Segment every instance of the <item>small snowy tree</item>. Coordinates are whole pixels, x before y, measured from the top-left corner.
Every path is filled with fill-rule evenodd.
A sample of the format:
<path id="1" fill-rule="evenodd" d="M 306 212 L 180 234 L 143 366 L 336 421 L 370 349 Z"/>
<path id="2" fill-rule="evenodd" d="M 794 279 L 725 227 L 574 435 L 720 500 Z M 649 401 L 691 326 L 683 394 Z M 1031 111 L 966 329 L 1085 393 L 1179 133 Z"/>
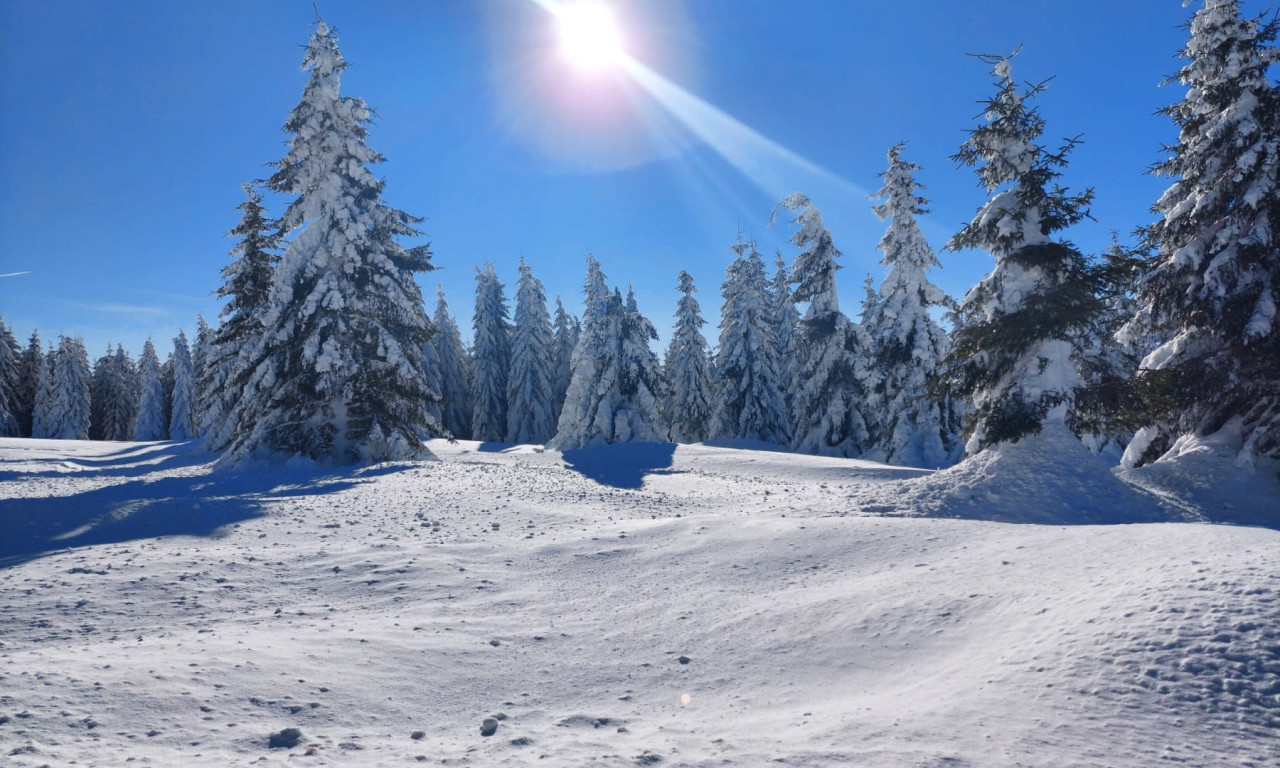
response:
<path id="1" fill-rule="evenodd" d="M 573 351 L 577 344 L 580 331 L 580 325 L 576 318 L 566 311 L 559 296 L 557 296 L 554 326 L 552 381 L 552 394 L 555 416 L 555 423 L 558 423 L 572 374 L 572 359 Z"/>
<path id="2" fill-rule="evenodd" d="M 941 266 L 920 230 L 916 217 L 927 212 L 927 200 L 919 195 L 920 184 L 913 177 L 919 166 L 901 158 L 902 143 L 889 149 L 889 168 L 879 176 L 885 181 L 875 196 L 883 201 L 872 208 L 878 217 L 890 223 L 878 246 L 889 272 L 877 293 L 871 293 L 862 321 L 869 342 L 876 378 L 869 396 L 868 413 L 874 416 L 875 445 L 869 456 L 888 463 L 939 468 L 953 462 L 957 458 L 959 418 L 949 398 L 929 393 L 929 383 L 938 373 L 950 343 L 945 331 L 930 317 L 931 307 L 955 308 L 955 302 L 927 278 L 928 269 Z"/>
<path id="3" fill-rule="evenodd" d="M 420 436 L 440 433 L 440 426 L 431 418 L 427 405 L 440 396 L 427 387 L 423 351 L 433 332 L 414 273 L 431 270 L 429 246 L 403 247 L 396 238 L 421 235 L 415 227 L 420 220 L 381 201 L 385 185 L 367 167 L 385 159 L 365 143 L 372 111 L 362 100 L 339 96 L 340 76 L 347 66 L 332 30 L 320 19 L 302 60 L 309 77 L 300 102 L 288 116 L 289 150 L 266 185 L 276 193 L 297 195 L 282 217 L 282 230 L 298 230 L 275 271 L 264 333 L 253 353 L 245 407 L 237 412 L 239 429 L 228 455 L 232 462 L 260 455 L 293 456 L 338 463 L 375 462 L 419 457 L 426 451 Z"/>
<path id="4" fill-rule="evenodd" d="M 174 340 L 174 349 L 172 355 L 173 387 L 170 402 L 169 437 L 173 440 L 189 440 L 197 437 L 198 429 L 194 403 L 195 399 L 194 368 L 185 332 L 181 331 Z"/>
<path id="5" fill-rule="evenodd" d="M 473 406 L 471 429 L 473 439 L 490 442 L 502 442 L 507 435 L 507 385 L 511 359 L 511 349 L 509 312 L 501 283 L 492 264 L 486 264 L 485 269 L 476 268 L 476 292 L 471 365 L 472 400 Z"/>
<path id="6" fill-rule="evenodd" d="M 33 437 L 33 423 L 36 400 L 41 387 L 45 369 L 44 354 L 38 332 L 33 330 L 27 347 L 22 353 L 16 395 L 17 399 L 15 416 L 18 422 L 20 437 Z"/>
<path id="7" fill-rule="evenodd" d="M 41 430 L 37 437 L 74 440 L 88 439 L 91 420 L 91 370 L 87 351 L 80 339 L 62 336 L 57 350 L 50 355 L 48 370 L 37 405 Z"/>
<path id="8" fill-rule="evenodd" d="M 694 443 L 706 441 L 710 435 L 711 415 L 715 400 L 711 382 L 711 360 L 707 343 L 701 331 L 706 321 L 702 318 L 693 278 L 683 269 L 678 276 L 678 289 L 681 295 L 675 316 L 676 320 L 672 338 L 664 357 L 664 373 L 667 381 L 665 402 L 663 410 L 670 441 L 678 443 Z"/>
<path id="9" fill-rule="evenodd" d="M 439 285 L 433 321 L 439 332 L 430 340 L 440 373 L 442 403 L 440 407 L 443 427 L 455 438 L 468 439 L 471 434 L 471 423 L 470 378 L 468 353 L 462 341 L 456 321 L 449 311 L 443 288 Z"/>
<path id="10" fill-rule="evenodd" d="M 0 317 L 0 436 L 9 437 L 22 437 L 19 424 L 20 400 L 19 393 L 21 374 L 21 348 L 9 327 L 5 323 Z"/>
<path id="11" fill-rule="evenodd" d="M 1158 457 L 1178 433 L 1209 434 L 1238 418 L 1243 439 L 1239 460 L 1251 464 L 1258 455 L 1280 456 L 1280 252 L 1280 95 L 1267 77 L 1268 66 L 1280 58 L 1274 46 L 1279 22 L 1242 18 L 1237 0 L 1207 0 L 1191 20 L 1182 69 L 1167 81 L 1188 87 L 1184 100 L 1163 110 L 1179 128 L 1178 140 L 1154 172 L 1176 179 L 1152 209 L 1162 217 L 1144 232 L 1152 253 L 1138 284 L 1140 312 L 1123 334 L 1128 338 L 1155 334 L 1166 341 L 1142 361 L 1135 383 L 1146 404 L 1149 423 L 1125 460 L 1128 465 Z"/>
<path id="12" fill-rule="evenodd" d="M 543 444 L 554 435 L 556 410 L 553 400 L 554 337 L 546 305 L 545 293 L 542 285 L 522 258 L 516 299 L 515 322 L 511 337 L 511 361 L 508 382 L 508 415 L 507 442 Z"/>
<path id="13" fill-rule="evenodd" d="M 804 194 L 796 193 L 783 200 L 781 207 L 797 214 L 793 222 L 798 227 L 791 240 L 801 251 L 794 264 L 791 276 L 794 302 L 809 304 L 800 322 L 805 354 L 796 369 L 792 447 L 799 452 L 848 457 L 857 457 L 865 450 L 870 436 L 862 408 L 865 401 L 866 348 L 860 329 L 840 311 L 835 285 L 836 259 L 840 257 L 830 232 L 823 224 L 821 213 Z"/>
<path id="14" fill-rule="evenodd" d="M 137 441 L 154 441 L 166 439 L 165 424 L 165 400 L 160 363 L 152 343 L 149 338 L 145 343 L 138 367 L 138 408 L 133 439 Z"/>
<path id="15" fill-rule="evenodd" d="M 947 245 L 951 251 L 972 248 L 989 252 L 995 260 L 994 270 L 964 296 L 945 375 L 951 392 L 969 400 L 966 452 L 971 455 L 985 448 L 1039 433 L 1045 424 L 1065 425 L 1071 417 L 1075 390 L 1081 386 L 1088 327 L 1101 306 L 1095 275 L 1079 251 L 1069 241 L 1053 239 L 1053 235 L 1086 217 L 1092 190 L 1073 196 L 1055 183 L 1076 140 L 1070 140 L 1055 154 L 1038 145 L 1045 120 L 1027 103 L 1046 87 L 1042 82 L 1023 92 L 1013 80 L 1008 58 L 983 57 L 992 67 L 997 94 L 987 101 L 984 124 L 972 131 L 953 160 L 975 169 L 982 187 L 993 196 Z"/>
<path id="16" fill-rule="evenodd" d="M 765 276 L 763 261 L 753 242 L 744 242 L 740 234 L 732 250 L 737 255 L 726 271 L 726 279 L 722 286 L 722 303 L 719 342 L 714 372 L 716 397 L 711 419 L 711 436 L 756 440 L 784 445 L 789 443 L 788 419 L 785 413 L 785 402 L 774 361 L 776 347 L 771 320 L 773 306 Z"/>

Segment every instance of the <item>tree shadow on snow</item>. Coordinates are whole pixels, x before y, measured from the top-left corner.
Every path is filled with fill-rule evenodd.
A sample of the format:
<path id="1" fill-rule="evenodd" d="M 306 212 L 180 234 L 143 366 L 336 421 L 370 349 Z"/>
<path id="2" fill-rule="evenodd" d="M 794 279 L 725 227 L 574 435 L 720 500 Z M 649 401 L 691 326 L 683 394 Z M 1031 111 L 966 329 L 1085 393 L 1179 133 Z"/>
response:
<path id="1" fill-rule="evenodd" d="M 162 442 L 134 445 L 109 453 L 90 456 L 79 456 L 74 453 L 40 458 L 19 458 L 15 460 L 31 468 L 20 470 L 0 469 L 0 482 L 7 482 L 35 476 L 65 476 L 70 472 L 102 473 L 114 477 L 138 477 L 162 470 L 169 470 L 209 463 L 214 457 L 200 449 L 196 442 Z M 0 468 L 9 462 L 0 460 Z"/>
<path id="2" fill-rule="evenodd" d="M 566 451 L 562 455 L 567 467 L 600 484 L 625 489 L 640 489 L 646 475 L 661 473 L 672 466 L 676 445 L 672 443 L 623 443 Z"/>
<path id="3" fill-rule="evenodd" d="M 268 501 L 296 496 L 326 494 L 341 491 L 369 481 L 373 477 L 403 470 L 403 465 L 381 465 L 362 470 L 346 470 L 337 475 L 332 468 L 273 468 L 269 471 L 225 472 L 148 480 L 130 480 L 68 496 L 0 500 L 0 568 L 6 568 L 71 548 L 169 536 L 217 537 L 229 525 L 265 516 Z M 107 472 L 103 475 L 129 477 L 129 472 Z M 196 463 L 208 462 L 211 457 L 204 454 Z M 43 475 L 39 472 L 10 474 Z M 193 458 L 182 456 L 180 463 Z"/>

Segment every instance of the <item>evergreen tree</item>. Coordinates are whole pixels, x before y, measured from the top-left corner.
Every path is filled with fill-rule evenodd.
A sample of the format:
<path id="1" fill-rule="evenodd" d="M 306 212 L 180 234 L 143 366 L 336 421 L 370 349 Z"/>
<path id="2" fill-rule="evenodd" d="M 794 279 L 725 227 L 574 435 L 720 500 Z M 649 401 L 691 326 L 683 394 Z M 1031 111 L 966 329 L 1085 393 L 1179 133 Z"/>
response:
<path id="1" fill-rule="evenodd" d="M 165 430 L 165 411 L 166 405 L 160 363 L 152 341 L 147 339 L 138 366 L 138 406 L 133 439 L 137 441 L 155 441 L 168 439 Z"/>
<path id="2" fill-rule="evenodd" d="M 103 427 L 105 420 L 104 409 L 108 401 L 108 392 L 110 372 L 113 365 L 113 354 L 109 343 L 105 355 L 95 361 L 92 371 L 91 382 L 91 400 L 89 439 L 94 440 L 105 440 Z"/>
<path id="3" fill-rule="evenodd" d="M 1209 434 L 1237 418 L 1243 438 L 1239 459 L 1248 464 L 1261 454 L 1280 458 L 1280 323 L 1276 309 L 1280 296 L 1280 95 L 1267 78 L 1268 65 L 1280 59 L 1276 46 L 1277 20 L 1243 19 L 1236 0 L 1207 0 L 1189 23 L 1190 38 L 1181 56 L 1187 62 L 1167 83 L 1179 82 L 1189 89 L 1182 101 L 1163 110 L 1179 128 L 1178 140 L 1154 172 L 1176 179 L 1152 208 L 1162 217 L 1144 232 L 1152 253 L 1138 285 L 1141 311 L 1125 332 L 1129 338 L 1156 334 L 1166 341 L 1142 361 L 1136 383 L 1150 425 L 1127 459 L 1130 463 L 1158 457 L 1178 433 Z"/>
<path id="4" fill-rule="evenodd" d="M 174 340 L 174 349 L 172 355 L 172 371 L 173 387 L 170 402 L 169 437 L 173 440 L 190 440 L 198 435 L 198 424 L 195 413 L 194 368 L 187 340 L 182 330 Z"/>
<path id="5" fill-rule="evenodd" d="M 507 442 L 543 444 L 554 435 L 556 410 L 553 398 L 554 337 L 547 309 L 543 286 L 522 258 L 516 299 L 515 322 L 511 337 L 511 361 L 508 382 L 508 415 Z"/>
<path id="6" fill-rule="evenodd" d="M 22 437 L 19 421 L 20 403 L 21 358 L 22 350 L 12 332 L 0 317 L 0 437 Z"/>
<path id="7" fill-rule="evenodd" d="M 492 264 L 486 264 L 485 269 L 476 269 L 476 292 L 471 365 L 471 395 L 473 406 L 471 429 L 473 439 L 489 442 L 502 442 L 507 435 L 507 389 L 511 358 L 511 349 L 509 312 L 501 283 Z"/>
<path id="8" fill-rule="evenodd" d="M 122 346 L 118 344 L 111 363 L 110 384 L 106 391 L 107 401 L 103 409 L 102 439 L 112 441 L 128 441 L 134 437 L 138 403 L 138 371 Z"/>
<path id="9" fill-rule="evenodd" d="M 449 312 L 443 288 L 438 286 L 437 300 L 433 322 L 439 331 L 431 340 L 440 374 L 442 402 L 441 406 L 443 427 L 455 438 L 468 439 L 471 434 L 470 428 L 472 411 L 469 393 L 470 389 L 469 359 L 456 322 Z"/>
<path id="10" fill-rule="evenodd" d="M 552 382 L 552 395 L 555 412 L 555 421 L 557 425 L 561 413 L 572 374 L 572 356 L 580 334 L 580 325 L 576 318 L 566 311 L 559 296 L 557 296 L 554 328 Z"/>
<path id="11" fill-rule="evenodd" d="M 719 345 L 715 365 L 715 386 L 716 396 L 711 418 L 711 436 L 757 440 L 786 445 L 790 439 L 784 399 L 773 357 L 776 350 L 772 320 L 773 301 L 769 294 L 762 260 L 753 243 L 744 242 L 740 234 L 732 250 L 737 255 L 726 271 L 726 280 L 723 284 Z"/>
<path id="12" fill-rule="evenodd" d="M 862 408 L 865 401 L 866 347 L 860 330 L 840 311 L 835 285 L 836 259 L 840 257 L 830 232 L 823 224 L 821 213 L 804 194 L 795 193 L 782 202 L 781 207 L 796 213 L 793 224 L 799 226 L 791 240 L 801 251 L 793 266 L 791 281 L 795 288 L 792 297 L 795 302 L 809 304 L 800 322 L 804 355 L 796 369 L 793 419 L 794 429 L 792 447 L 799 452 L 848 457 L 858 457 L 866 448 L 870 435 Z"/>
<path id="13" fill-rule="evenodd" d="M 204 386 L 210 348 L 213 338 L 213 332 L 202 315 L 197 314 L 197 331 L 195 339 L 191 346 L 191 355 L 193 375 L 193 410 L 198 436 L 202 437 L 206 434 L 204 430 L 204 415 L 206 396 Z"/>
<path id="14" fill-rule="evenodd" d="M 868 288 L 869 299 L 861 321 L 868 337 L 876 378 L 869 395 L 868 413 L 874 415 L 875 446 L 868 456 L 887 463 L 940 468 L 955 461 L 959 446 L 958 415 L 949 398 L 929 393 L 929 382 L 936 376 L 949 347 L 948 335 L 930 316 L 931 307 L 955 308 L 955 302 L 927 279 L 928 269 L 941 266 L 920 230 L 916 217 L 925 213 L 928 201 L 919 194 L 920 185 L 913 177 L 919 166 L 901 158 L 902 143 L 889 149 L 889 168 L 880 174 L 884 186 L 874 195 L 882 201 L 872 209 L 880 219 L 891 222 L 878 245 L 889 272 L 877 293 Z"/>
<path id="15" fill-rule="evenodd" d="M 663 410 L 670 441 L 678 443 L 694 443 L 706 441 L 710 436 L 711 414 L 715 400 L 711 382 L 711 360 L 707 343 L 701 331 L 706 321 L 702 318 L 693 278 L 683 269 L 678 276 L 678 289 L 681 295 L 675 316 L 676 322 L 671 341 L 666 351 L 664 362 L 667 395 Z"/>
<path id="16" fill-rule="evenodd" d="M 16 416 L 21 437 L 34 437 L 34 415 L 37 398 L 42 387 L 46 368 L 41 341 L 37 331 L 32 331 L 27 349 L 22 353 L 17 391 Z"/>
<path id="17" fill-rule="evenodd" d="M 794 426 L 792 422 L 794 411 L 794 391 L 796 387 L 796 369 L 801 356 L 800 315 L 797 310 L 790 286 L 791 274 L 780 251 L 775 253 L 775 271 L 769 290 L 772 302 L 770 317 L 775 345 L 774 358 L 779 384 L 783 390 L 788 422 L 788 433 L 794 435 Z"/>
<path id="18" fill-rule="evenodd" d="M 992 197 L 947 245 L 950 250 L 973 248 L 991 253 L 996 266 L 963 300 L 945 373 L 951 393 L 968 398 L 970 409 L 966 422 L 967 454 L 1039 433 L 1045 424 L 1065 425 L 1072 416 L 1073 393 L 1081 386 L 1088 327 L 1101 306 L 1096 276 L 1078 250 L 1069 241 L 1052 239 L 1054 234 L 1086 217 L 1092 191 L 1070 196 L 1056 181 L 1076 140 L 1070 140 L 1055 154 L 1038 145 L 1045 121 L 1028 103 L 1046 87 L 1042 83 L 1021 91 L 1012 79 L 1009 59 L 984 57 L 993 67 L 996 95 L 988 100 L 984 124 L 972 131 L 953 160 L 975 169 L 981 184 Z"/>
<path id="19" fill-rule="evenodd" d="M 364 143 L 372 111 L 362 100 L 339 96 L 339 78 L 346 65 L 332 30 L 320 19 L 304 55 L 303 66 L 310 71 L 301 101 L 288 116 L 289 150 L 266 185 L 278 193 L 297 195 L 280 220 L 283 231 L 301 229 L 288 246 L 275 272 L 264 332 L 253 353 L 246 408 L 237 413 L 239 430 L 230 449 L 230 462 L 258 455 L 300 455 L 316 460 L 343 463 L 387 461 L 423 456 L 422 435 L 440 432 L 427 407 L 440 396 L 426 387 L 424 348 L 433 332 L 414 273 L 431 269 L 429 247 L 404 248 L 395 238 L 420 235 L 414 226 L 421 220 L 382 202 L 383 183 L 367 167 L 385 159 Z"/>
<path id="20" fill-rule="evenodd" d="M 48 368 L 37 403 L 39 434 L 35 436 L 44 438 L 78 440 L 88 439 L 91 417 L 91 370 L 87 351 L 80 339 L 61 336 L 59 346 L 49 357 Z"/>

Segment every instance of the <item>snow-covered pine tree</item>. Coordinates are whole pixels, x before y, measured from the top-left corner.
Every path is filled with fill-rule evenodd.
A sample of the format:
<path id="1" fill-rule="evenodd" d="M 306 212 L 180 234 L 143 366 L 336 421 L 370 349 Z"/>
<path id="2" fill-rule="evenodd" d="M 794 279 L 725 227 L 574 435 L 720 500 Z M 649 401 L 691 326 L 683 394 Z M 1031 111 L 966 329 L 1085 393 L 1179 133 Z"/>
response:
<path id="1" fill-rule="evenodd" d="M 463 344 L 456 321 L 450 313 L 442 286 L 437 286 L 437 299 L 433 321 L 438 330 L 431 340 L 440 373 L 442 402 L 441 407 L 443 426 L 455 439 L 469 439 L 471 433 L 470 368 L 468 352 Z"/>
<path id="2" fill-rule="evenodd" d="M 580 325 L 576 318 L 565 310 L 561 298 L 557 296 L 554 323 L 553 360 L 552 377 L 552 395 L 556 425 L 558 423 L 572 374 L 572 357 L 580 332 Z"/>
<path id="3" fill-rule="evenodd" d="M 888 149 L 889 168 L 880 175 L 884 184 L 874 196 L 882 201 L 872 208 L 878 217 L 890 223 L 878 246 L 889 272 L 877 292 L 873 294 L 861 321 L 869 342 L 876 377 L 868 398 L 868 414 L 875 418 L 874 446 L 867 456 L 887 463 L 936 468 L 955 462 L 959 449 L 959 417 L 949 398 L 930 393 L 929 383 L 937 374 L 950 344 L 947 334 L 930 316 L 931 307 L 956 308 L 955 302 L 928 279 L 927 270 L 941 266 L 920 229 L 916 216 L 926 213 L 927 200 L 918 193 L 921 187 L 914 177 L 920 166 L 901 158 L 903 143 Z"/>
<path id="4" fill-rule="evenodd" d="M 170 402 L 169 437 L 173 440 L 189 440 L 197 437 L 198 429 L 194 403 L 195 399 L 194 368 L 188 343 L 184 332 L 180 330 L 178 336 L 173 340 L 172 367 L 173 387 Z"/>
<path id="5" fill-rule="evenodd" d="M 108 386 L 105 393 L 106 401 L 103 408 L 102 439 L 112 441 L 127 441 L 132 439 L 134 435 L 138 403 L 138 371 L 122 346 L 118 344 L 111 362 Z"/>
<path id="6" fill-rule="evenodd" d="M 113 350 L 108 343 L 106 353 L 94 362 L 91 377 L 90 403 L 90 417 L 89 440 L 104 440 L 103 425 L 105 421 L 104 409 L 108 401 L 108 392 L 110 371 L 113 364 Z"/>
<path id="7" fill-rule="evenodd" d="M 953 160 L 975 169 L 981 185 L 992 197 L 946 246 L 951 251 L 972 248 L 989 252 L 995 260 L 994 270 L 964 296 L 946 365 L 945 378 L 951 394 L 968 399 L 966 454 L 972 455 L 987 447 L 1037 434 L 1045 424 L 1068 424 L 1087 346 L 1088 326 L 1101 307 L 1096 274 L 1072 243 L 1052 236 L 1087 216 L 1092 190 L 1074 196 L 1055 183 L 1076 140 L 1069 140 L 1056 154 L 1038 144 L 1045 121 L 1028 102 L 1046 88 L 1044 82 L 1022 91 L 1013 79 L 1008 58 L 981 57 L 992 65 L 996 94 L 986 102 L 985 123 L 972 131 Z"/>
<path id="8" fill-rule="evenodd" d="M 170 438 L 169 431 L 173 405 L 175 360 L 172 350 L 160 367 L 162 387 L 164 399 L 163 414 L 164 432 L 166 439 Z"/>
<path id="9" fill-rule="evenodd" d="M 471 362 L 472 410 L 471 431 L 473 439 L 489 442 L 503 442 L 507 432 L 507 385 L 511 359 L 511 329 L 507 304 L 501 283 L 492 264 L 486 264 L 484 269 L 476 268 L 476 291 Z"/>
<path id="10" fill-rule="evenodd" d="M 870 435 L 862 408 L 865 402 L 866 348 L 860 329 L 840 311 L 835 285 L 836 259 L 840 257 L 830 232 L 823 224 L 821 213 L 804 194 L 794 193 L 784 200 L 779 207 L 797 213 L 792 223 L 799 227 L 790 239 L 801 251 L 793 265 L 791 283 L 796 286 L 792 295 L 795 302 L 809 304 L 800 322 L 804 355 L 796 367 L 792 448 L 799 452 L 848 457 L 858 457 L 866 448 Z"/>
<path id="11" fill-rule="evenodd" d="M 38 331 L 33 331 L 26 349 L 22 352 L 17 390 L 16 416 L 21 437 L 33 437 L 33 421 L 36 401 L 41 387 L 45 369 L 44 353 Z"/>
<path id="12" fill-rule="evenodd" d="M 1162 217 L 1144 232 L 1153 253 L 1138 284 L 1140 313 L 1126 330 L 1127 337 L 1156 334 L 1166 341 L 1143 360 L 1135 380 L 1146 404 L 1150 426 L 1139 432 L 1126 458 L 1127 465 L 1158 458 L 1178 433 L 1209 434 L 1238 418 L 1242 441 L 1239 459 L 1249 465 L 1258 456 L 1280 457 L 1280 251 L 1280 95 L 1267 77 L 1269 64 L 1280 60 L 1274 43 L 1280 24 L 1276 19 L 1242 19 L 1237 0 L 1207 0 L 1189 23 L 1190 37 L 1181 55 L 1187 62 L 1168 82 L 1187 86 L 1185 99 L 1163 110 L 1179 127 L 1179 139 L 1154 172 L 1176 179 L 1152 208 Z"/>
<path id="13" fill-rule="evenodd" d="M 160 363 L 152 343 L 149 338 L 145 343 L 138 367 L 138 406 L 133 439 L 137 441 L 154 441 L 166 439 L 165 424 L 165 411 L 166 405 Z"/>
<path id="14" fill-rule="evenodd" d="M 282 215 L 282 231 L 301 229 L 288 246 L 275 272 L 264 334 L 253 355 L 245 408 L 237 413 L 239 428 L 227 458 L 233 462 L 260 455 L 300 455 L 315 460 L 340 463 L 371 462 L 412 458 L 425 454 L 421 436 L 441 432 L 427 406 L 440 396 L 426 387 L 423 351 L 433 332 L 414 273 L 431 269 L 429 246 L 403 247 L 396 237 L 421 235 L 415 226 L 420 220 L 381 201 L 385 185 L 367 167 L 385 159 L 365 143 L 372 111 L 362 100 L 339 96 L 339 76 L 347 68 L 333 31 L 319 19 L 302 61 L 309 74 L 302 98 L 286 120 L 289 150 L 266 185 L 275 192 L 297 196 Z"/>
<path id="15" fill-rule="evenodd" d="M 191 345 L 191 355 L 193 375 L 193 407 L 198 436 L 203 437 L 205 433 L 203 428 L 205 403 L 205 394 L 203 387 L 206 377 L 205 373 L 209 355 L 210 346 L 213 336 L 213 332 L 201 314 L 197 314 L 197 332 L 194 341 Z"/>
<path id="16" fill-rule="evenodd" d="M 553 387 L 554 339 L 543 286 L 522 257 L 517 291 L 514 327 L 511 334 L 511 358 L 508 382 L 508 422 L 506 442 L 543 444 L 554 435 L 556 410 L 553 400 Z"/>
<path id="17" fill-rule="evenodd" d="M 88 439 L 91 419 L 91 370 L 87 351 L 80 339 L 61 336 L 59 346 L 49 357 L 49 366 L 37 405 L 39 416 L 37 420 L 42 429 L 38 437 L 57 439 L 80 440 Z"/>
<path id="18" fill-rule="evenodd" d="M 248 183 L 242 186 L 247 199 L 236 208 L 242 212 L 240 221 L 227 235 L 239 238 L 230 253 L 232 260 L 221 272 L 224 282 L 215 293 L 227 301 L 219 316 L 220 324 L 212 334 L 198 385 L 202 404 L 200 428 L 207 448 L 218 452 L 231 444 L 241 426 L 238 415 L 242 403 L 254 401 L 254 397 L 247 390 L 251 373 L 251 354 L 261 342 L 264 331 L 263 321 L 269 309 L 271 287 L 282 237 L 278 223 L 266 217 L 262 204 L 262 196 Z"/>
<path id="19" fill-rule="evenodd" d="M 770 323 L 773 329 L 775 370 L 786 401 L 789 434 L 795 434 L 791 423 L 794 411 L 793 395 L 797 365 L 801 357 L 800 315 L 792 296 L 791 284 L 791 274 L 780 251 L 775 253 L 775 272 L 770 285 L 770 294 L 772 303 Z"/>
<path id="20" fill-rule="evenodd" d="M 772 324 L 773 303 L 768 291 L 763 262 L 753 242 L 745 242 L 740 234 L 732 249 L 736 257 L 726 271 L 726 279 L 723 284 L 719 344 L 715 362 L 714 377 L 715 400 L 711 418 L 711 436 L 754 440 L 784 445 L 790 441 L 784 397 L 773 358 L 776 348 Z"/>
<path id="21" fill-rule="evenodd" d="M 19 422 L 20 401 L 19 394 L 21 375 L 21 348 L 9 327 L 5 323 L 0 317 L 0 436 L 9 437 L 22 437 Z"/>
<path id="22" fill-rule="evenodd" d="M 678 275 L 678 289 L 680 293 L 672 339 L 666 351 L 663 369 L 667 384 L 665 402 L 662 409 L 670 441 L 678 443 L 694 443 L 706 441 L 710 437 L 711 415 L 715 399 L 711 383 L 712 378 L 711 359 L 707 343 L 701 331 L 706 322 L 701 315 L 699 302 L 694 296 L 696 289 L 693 278 L 683 269 Z"/>
<path id="23" fill-rule="evenodd" d="M 659 360 L 652 350 L 651 343 L 659 338 L 653 323 L 640 313 L 633 288 L 629 286 L 623 309 L 620 339 L 620 356 L 619 397 L 614 408 L 613 429 L 615 439 L 609 442 L 664 442 L 667 433 L 660 414 L 659 404 L 664 395 L 665 382 Z"/>

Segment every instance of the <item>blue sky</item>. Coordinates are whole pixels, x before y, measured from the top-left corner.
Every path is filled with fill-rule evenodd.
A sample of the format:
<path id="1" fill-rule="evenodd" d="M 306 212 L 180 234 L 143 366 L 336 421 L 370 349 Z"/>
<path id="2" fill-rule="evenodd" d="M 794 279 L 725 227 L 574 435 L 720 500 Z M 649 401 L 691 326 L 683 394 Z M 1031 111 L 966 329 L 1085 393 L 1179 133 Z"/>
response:
<path id="1" fill-rule="evenodd" d="M 792 257 L 785 220 L 766 228 L 780 189 L 809 192 L 819 204 L 845 258 L 838 278 L 845 311 L 856 314 L 864 274 L 883 277 L 875 245 L 884 227 L 868 209 L 889 146 L 904 140 L 932 202 L 925 233 L 938 250 L 986 199 L 973 174 L 950 161 L 991 89 L 988 68 L 965 53 L 1007 53 L 1022 45 L 1013 73 L 1021 80 L 1055 79 L 1038 101 L 1051 140 L 1084 134 L 1064 180 L 1071 188 L 1095 187 L 1094 218 L 1067 234 L 1089 253 L 1150 220 L 1149 207 L 1168 182 L 1144 174 L 1176 132 L 1155 110 L 1181 98 L 1182 88 L 1158 84 L 1177 68 L 1190 9 L 1177 0 L 1080 0 L 1069 4 L 1021 0 L 863 2 L 859 0 L 619 0 L 613 3 L 629 52 L 699 105 L 710 106 L 823 172 L 777 162 L 754 181 L 620 73 L 590 74 L 568 70 L 549 45 L 552 18 L 528 0 L 357 1 L 323 0 L 319 5 L 349 61 L 342 92 L 365 99 L 379 114 L 368 143 L 385 155 L 386 201 L 421 217 L 439 270 L 421 277 L 430 304 L 441 282 L 464 329 L 470 327 L 475 265 L 494 262 L 512 297 L 519 257 L 578 313 L 585 252 L 593 250 L 613 284 L 634 284 L 641 307 L 667 339 L 680 268 L 695 276 L 713 340 L 720 286 L 739 227 L 771 257 L 775 247 Z M 149 335 L 162 350 L 181 327 L 191 334 L 197 312 L 212 320 L 221 308 L 212 295 L 228 257 L 243 182 L 266 176 L 284 151 L 281 126 L 306 82 L 298 64 L 314 18 L 311 1 L 0 1 L 0 259 L 0 283 L 0 313 L 23 340 L 37 326 L 46 341 L 61 333 L 83 336 L 93 356 L 119 341 L 136 355 Z M 985 254 L 944 252 L 937 282 L 957 297 L 991 267 Z M 1243 11 L 1256 16 L 1265 6 L 1246 0 Z"/>

